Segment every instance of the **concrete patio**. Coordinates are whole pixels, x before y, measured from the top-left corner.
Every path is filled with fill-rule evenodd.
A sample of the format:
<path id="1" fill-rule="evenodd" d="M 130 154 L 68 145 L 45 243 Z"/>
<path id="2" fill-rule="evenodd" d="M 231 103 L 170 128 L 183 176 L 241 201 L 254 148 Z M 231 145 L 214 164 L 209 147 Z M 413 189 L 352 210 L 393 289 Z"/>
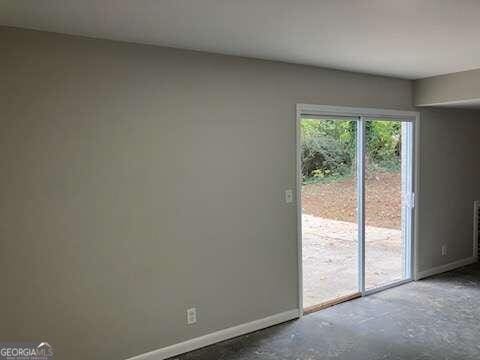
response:
<path id="1" fill-rule="evenodd" d="M 306 214 L 302 214 L 302 223 L 303 241 L 302 245 L 303 267 L 303 299 L 305 308 L 315 305 L 343 296 L 358 292 L 357 277 L 357 227 L 355 223 L 326 219 Z M 366 249 L 365 253 L 366 265 L 366 289 L 372 288 L 401 279 L 403 272 L 403 250 L 400 230 L 366 226 Z"/>

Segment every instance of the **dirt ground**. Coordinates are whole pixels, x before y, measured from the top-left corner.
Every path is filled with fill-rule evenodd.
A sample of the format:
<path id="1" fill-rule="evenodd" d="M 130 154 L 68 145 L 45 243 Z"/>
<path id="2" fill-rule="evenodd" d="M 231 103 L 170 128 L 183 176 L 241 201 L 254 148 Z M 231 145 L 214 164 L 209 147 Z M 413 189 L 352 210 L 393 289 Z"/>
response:
<path id="1" fill-rule="evenodd" d="M 317 217 L 349 222 L 356 222 L 356 192 L 355 177 L 328 183 L 311 184 L 302 186 L 302 209 L 304 213 L 313 215 Z M 365 185 L 366 189 L 365 205 L 366 225 L 387 228 L 400 229 L 401 223 L 401 177 L 400 172 L 391 173 L 387 172 L 377 172 L 373 174 L 368 174 Z"/>

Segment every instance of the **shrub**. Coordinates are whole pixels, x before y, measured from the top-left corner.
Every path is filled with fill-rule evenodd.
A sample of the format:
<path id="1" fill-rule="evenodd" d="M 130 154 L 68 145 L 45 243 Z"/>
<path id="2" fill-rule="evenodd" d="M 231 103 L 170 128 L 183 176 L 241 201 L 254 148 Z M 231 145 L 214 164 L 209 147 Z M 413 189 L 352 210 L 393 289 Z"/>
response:
<path id="1" fill-rule="evenodd" d="M 333 178 L 351 174 L 355 162 L 356 142 L 356 120 L 316 120 L 304 119 L 301 123 L 301 131 L 302 145 L 301 149 L 302 163 L 302 173 L 304 180 L 317 180 L 327 178 Z M 368 168 L 374 171 L 398 171 L 400 167 L 401 122 L 376 120 L 378 121 L 366 121 L 366 160 Z"/>
<path id="2" fill-rule="evenodd" d="M 373 159 L 382 160 L 390 159 L 396 156 L 398 157 L 400 148 L 400 128 L 401 124 L 399 122 L 391 121 L 377 121 L 373 122 L 367 122 L 366 128 L 368 153 Z"/>
<path id="3" fill-rule="evenodd" d="M 320 121 L 314 120 L 304 120 L 302 123 L 302 172 L 304 179 L 315 177 L 316 178 L 322 178 L 330 176 L 335 176 L 344 175 L 349 172 L 352 162 L 351 145 L 350 147 L 351 137 L 349 134 L 349 129 L 345 122 L 329 120 Z"/>

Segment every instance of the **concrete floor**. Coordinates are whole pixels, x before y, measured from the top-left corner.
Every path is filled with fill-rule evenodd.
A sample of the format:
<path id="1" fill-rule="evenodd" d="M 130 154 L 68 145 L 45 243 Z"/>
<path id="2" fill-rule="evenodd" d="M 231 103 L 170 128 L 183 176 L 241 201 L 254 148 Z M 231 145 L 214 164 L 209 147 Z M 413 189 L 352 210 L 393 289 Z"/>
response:
<path id="1" fill-rule="evenodd" d="M 408 284 L 363 298 L 348 302 L 305 316 L 301 319 L 273 327 L 192 352 L 176 358 L 180 360 L 258 360 L 312 360 L 335 359 L 347 360 L 414 359 L 423 360 L 480 359 L 480 265 L 476 264 L 471 266 L 425 280 Z"/>

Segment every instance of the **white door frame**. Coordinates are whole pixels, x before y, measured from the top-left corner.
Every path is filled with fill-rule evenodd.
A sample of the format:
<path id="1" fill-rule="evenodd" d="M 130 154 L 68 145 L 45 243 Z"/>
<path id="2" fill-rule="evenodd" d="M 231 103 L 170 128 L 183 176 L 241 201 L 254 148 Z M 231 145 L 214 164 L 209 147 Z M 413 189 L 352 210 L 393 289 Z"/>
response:
<path id="1" fill-rule="evenodd" d="M 338 106 L 303 104 L 297 104 L 296 109 L 296 188 L 297 210 L 297 225 L 298 281 L 298 296 L 300 315 L 303 316 L 303 270 L 302 247 L 302 214 L 301 193 L 302 183 L 301 160 L 301 119 L 309 115 L 316 117 L 354 117 L 360 120 L 361 128 L 357 128 L 357 153 L 364 153 L 364 118 L 379 118 L 410 122 L 413 128 L 411 142 L 412 153 L 411 158 L 412 162 L 411 167 L 412 180 L 411 188 L 413 192 L 415 201 L 410 198 L 411 217 L 411 232 L 408 236 L 409 240 L 405 247 L 410 253 L 410 266 L 407 279 L 370 290 L 365 290 L 364 271 L 365 244 L 364 239 L 364 226 L 359 226 L 359 289 L 363 296 L 387 289 L 417 279 L 417 254 L 418 214 L 416 210 L 418 206 L 419 182 L 419 150 L 420 128 L 419 124 L 420 112 L 385 109 L 348 107 Z M 364 196 L 363 187 L 364 160 L 357 157 L 357 163 L 360 159 L 361 164 L 357 164 L 357 172 L 360 177 L 359 185 L 362 189 L 360 196 Z M 359 225 L 364 225 L 364 199 L 358 203 Z"/>

